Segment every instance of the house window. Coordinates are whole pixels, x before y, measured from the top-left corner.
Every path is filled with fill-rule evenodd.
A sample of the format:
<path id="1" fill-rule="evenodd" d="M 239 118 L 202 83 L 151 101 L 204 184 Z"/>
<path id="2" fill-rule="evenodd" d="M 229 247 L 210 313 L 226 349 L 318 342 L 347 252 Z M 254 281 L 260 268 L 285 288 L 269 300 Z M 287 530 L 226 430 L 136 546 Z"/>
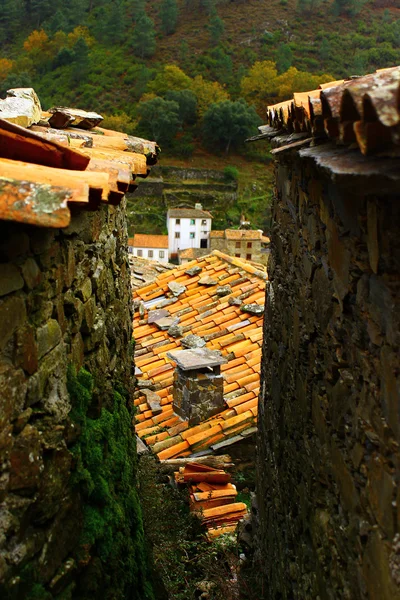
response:
<path id="1" fill-rule="evenodd" d="M 252 248 L 252 242 L 248 242 L 247 244 L 247 248 Z"/>
<path id="2" fill-rule="evenodd" d="M 149 258 L 153 258 L 153 250 L 148 250 L 148 256 Z"/>
<path id="3" fill-rule="evenodd" d="M 165 252 L 160 250 L 159 253 L 159 258 L 164 258 L 165 256 Z"/>
<path id="4" fill-rule="evenodd" d="M 175 223 L 177 224 L 175 225 L 180 225 L 180 219 L 176 219 Z"/>
<path id="5" fill-rule="evenodd" d="M 201 239 L 200 242 L 200 248 L 208 248 L 207 239 Z"/>
<path id="6" fill-rule="evenodd" d="M 240 254 L 235 254 L 235 257 L 240 258 Z"/>
<path id="7" fill-rule="evenodd" d="M 203 219 L 201 223 L 202 226 L 206 226 L 207 224 L 207 220 L 205 219 Z"/>
<path id="8" fill-rule="evenodd" d="M 190 239 L 194 239 L 195 237 L 195 232 L 191 232 L 190 235 Z"/>
<path id="9" fill-rule="evenodd" d="M 175 238 L 178 239 L 180 238 L 180 232 L 176 232 L 175 234 Z"/>
<path id="10" fill-rule="evenodd" d="M 251 260 L 252 256 L 251 254 L 246 254 L 246 260 Z"/>
<path id="11" fill-rule="evenodd" d="M 137 250 L 137 255 L 138 257 L 142 257 L 143 255 L 143 251 L 140 249 Z"/>
<path id="12" fill-rule="evenodd" d="M 190 224 L 191 226 L 195 225 L 195 219 L 190 219 Z"/>
<path id="13" fill-rule="evenodd" d="M 239 241 L 237 241 L 235 245 L 236 248 L 240 248 L 241 246 L 241 242 Z"/>

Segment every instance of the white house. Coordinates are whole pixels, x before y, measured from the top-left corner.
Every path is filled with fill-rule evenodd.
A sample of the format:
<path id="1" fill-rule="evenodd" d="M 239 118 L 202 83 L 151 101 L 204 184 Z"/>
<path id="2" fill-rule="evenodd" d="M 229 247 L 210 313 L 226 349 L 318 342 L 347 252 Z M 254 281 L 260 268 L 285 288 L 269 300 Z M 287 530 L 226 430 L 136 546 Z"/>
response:
<path id="1" fill-rule="evenodd" d="M 201 204 L 196 203 L 194 208 L 172 208 L 168 210 L 167 216 L 168 242 L 169 252 L 170 256 L 176 256 L 179 250 L 183 250 L 189 248 L 209 248 L 209 236 L 212 224 L 212 216 L 208 211 L 204 211 Z"/>
<path id="2" fill-rule="evenodd" d="M 163 263 L 168 263 L 168 235 L 135 234 L 133 238 L 129 238 L 128 243 L 128 249 L 129 253 L 136 257 L 145 258 Z"/>

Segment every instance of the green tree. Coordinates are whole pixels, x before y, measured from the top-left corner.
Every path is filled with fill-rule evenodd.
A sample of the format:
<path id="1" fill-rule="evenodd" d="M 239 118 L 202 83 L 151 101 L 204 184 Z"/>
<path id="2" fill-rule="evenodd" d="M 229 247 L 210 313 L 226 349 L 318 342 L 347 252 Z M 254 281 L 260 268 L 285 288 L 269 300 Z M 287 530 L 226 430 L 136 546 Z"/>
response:
<path id="1" fill-rule="evenodd" d="M 57 10 L 52 17 L 49 18 L 46 23 L 46 30 L 52 34 L 54 34 L 59 31 L 69 32 L 71 29 L 67 18 L 65 14 L 62 10 Z"/>
<path id="2" fill-rule="evenodd" d="M 324 64 L 328 61 L 331 56 L 332 53 L 330 44 L 326 37 L 324 37 L 321 44 L 319 48 L 319 54 L 321 59 Z"/>
<path id="3" fill-rule="evenodd" d="M 172 90 L 166 93 L 165 99 L 169 101 L 173 101 L 177 103 L 179 107 L 179 116 L 182 122 L 182 123 L 190 125 L 195 123 L 196 119 L 197 105 L 197 99 L 195 95 L 192 91 L 188 90 L 184 90 L 178 91 Z"/>
<path id="4" fill-rule="evenodd" d="M 181 120 L 179 116 L 179 104 L 174 101 L 166 100 L 160 97 L 157 97 L 150 100 L 139 103 L 137 110 L 140 118 L 139 129 L 140 133 L 162 144 L 169 145 L 181 126 Z"/>
<path id="5" fill-rule="evenodd" d="M 121 41 L 124 36 L 125 24 L 125 14 L 124 7 L 122 1 L 117 1 L 112 3 L 109 16 L 107 22 L 106 32 L 108 40 L 112 43 L 117 43 Z"/>
<path id="6" fill-rule="evenodd" d="M 132 19 L 135 23 L 142 17 L 145 15 L 146 0 L 128 0 L 127 6 L 128 10 L 131 15 Z"/>
<path id="7" fill-rule="evenodd" d="M 244 100 L 234 102 L 230 100 L 211 105 L 205 114 L 203 120 L 203 139 L 208 146 L 215 145 L 225 149 L 228 154 L 231 147 L 243 143 L 246 138 L 255 132 L 257 126 L 261 124 L 261 120 L 253 107 L 249 107 Z"/>
<path id="8" fill-rule="evenodd" d="M 72 72 L 71 73 L 71 79 L 72 83 L 78 83 L 82 81 L 87 75 L 89 70 L 89 48 L 84 38 L 80 37 L 77 41 L 74 47 L 73 52 L 73 59 L 74 59 Z"/>
<path id="9" fill-rule="evenodd" d="M 30 0 L 28 4 L 30 16 L 30 18 L 34 27 L 40 27 L 46 19 L 52 15 L 53 10 L 53 6 L 51 0 Z"/>
<path id="10" fill-rule="evenodd" d="M 154 55 L 156 48 L 156 40 L 153 20 L 144 13 L 138 20 L 132 35 L 132 47 L 135 54 L 141 58 L 146 58 Z"/>
<path id="11" fill-rule="evenodd" d="M 74 60 L 74 53 L 71 49 L 64 47 L 59 50 L 59 51 L 55 57 L 53 63 L 53 68 L 61 67 L 70 65 Z"/>
<path id="12" fill-rule="evenodd" d="M 210 38 L 212 45 L 218 45 L 220 41 L 225 29 L 223 20 L 215 13 L 211 15 L 210 20 L 209 26 Z"/>
<path id="13" fill-rule="evenodd" d="M 0 82 L 0 97 L 5 97 L 7 90 L 20 87 L 31 87 L 32 85 L 31 76 L 27 73 L 23 72 L 18 74 L 14 73 L 10 73 L 4 80 Z"/>
<path id="14" fill-rule="evenodd" d="M 5 42 L 13 42 L 14 36 L 18 33 L 21 23 L 21 19 L 24 13 L 24 8 L 22 0 L 0 0 L 0 45 Z"/>
<path id="15" fill-rule="evenodd" d="M 279 73 L 283 73 L 287 71 L 292 65 L 293 59 L 293 52 L 288 44 L 283 43 L 278 47 L 276 61 L 276 65 Z"/>
<path id="16" fill-rule="evenodd" d="M 159 14 L 161 21 L 162 30 L 165 35 L 170 35 L 174 33 L 176 29 L 178 18 L 179 11 L 178 10 L 177 0 L 164 0 L 161 2 Z"/>

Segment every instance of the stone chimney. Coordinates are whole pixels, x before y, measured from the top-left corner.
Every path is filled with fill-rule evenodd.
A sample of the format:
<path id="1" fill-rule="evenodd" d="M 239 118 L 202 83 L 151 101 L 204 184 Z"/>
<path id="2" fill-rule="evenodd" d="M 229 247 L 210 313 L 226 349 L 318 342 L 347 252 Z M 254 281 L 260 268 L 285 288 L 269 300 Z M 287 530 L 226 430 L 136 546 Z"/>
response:
<path id="1" fill-rule="evenodd" d="M 205 348 L 196 348 L 171 352 L 166 355 L 177 364 L 174 374 L 173 397 L 173 407 L 175 412 L 183 418 L 188 420 L 190 426 L 196 425 L 210 417 L 220 412 L 225 408 L 223 396 L 223 378 L 220 372 L 220 366 L 228 361 L 217 351 L 212 351 Z"/>
<path id="2" fill-rule="evenodd" d="M 202 204 L 200 203 L 195 203 L 195 209 L 198 210 L 203 210 Z"/>

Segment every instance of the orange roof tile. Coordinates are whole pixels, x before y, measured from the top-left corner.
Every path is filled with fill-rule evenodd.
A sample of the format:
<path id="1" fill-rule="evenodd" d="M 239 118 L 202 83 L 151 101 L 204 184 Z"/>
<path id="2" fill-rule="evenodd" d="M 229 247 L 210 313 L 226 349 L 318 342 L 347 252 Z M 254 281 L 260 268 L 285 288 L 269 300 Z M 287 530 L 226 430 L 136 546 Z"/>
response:
<path id="1" fill-rule="evenodd" d="M 137 248 L 155 248 L 168 249 L 168 235 L 161 235 L 139 234 L 135 234 L 133 238 L 129 238 L 128 245 Z"/>
<path id="2" fill-rule="evenodd" d="M 166 354 L 169 350 L 181 348 L 182 338 L 171 338 L 168 331 L 160 331 L 155 323 L 150 325 L 136 313 L 134 325 L 136 364 L 143 372 L 139 377 L 154 384 L 163 410 L 160 415 L 153 416 L 144 398 L 137 405 L 139 409 L 137 420 L 138 433 L 150 445 L 156 444 L 154 450 L 161 460 L 186 455 L 203 450 L 220 441 L 230 438 L 255 424 L 256 418 L 252 411 L 257 403 L 257 393 L 259 385 L 259 367 L 262 339 L 262 318 L 241 312 L 240 306 L 231 305 L 228 297 L 219 297 L 216 293 L 217 286 L 227 283 L 240 282 L 234 295 L 244 297 L 243 302 L 247 303 L 246 294 L 256 303 L 264 304 L 266 274 L 246 262 L 215 251 L 210 255 L 180 266 L 166 273 L 161 273 L 153 283 L 135 291 L 134 296 L 144 302 L 152 301 L 147 310 L 153 310 L 162 305 L 183 329 L 184 336 L 190 333 L 200 335 L 205 339 L 207 348 L 218 348 L 230 361 L 221 368 L 224 375 L 224 395 L 227 399 L 226 408 L 220 413 L 195 427 L 189 427 L 187 422 L 174 415 L 172 403 L 173 363 Z M 186 290 L 175 299 L 168 287 L 168 281 L 177 281 L 186 286 Z M 199 285 L 199 280 L 206 275 L 217 280 L 219 284 L 212 286 Z M 192 266 L 202 267 L 202 273 L 192 277 L 185 272 Z M 165 427 L 170 427 L 168 432 L 159 430 Z M 176 417 L 176 423 L 169 424 Z"/>

